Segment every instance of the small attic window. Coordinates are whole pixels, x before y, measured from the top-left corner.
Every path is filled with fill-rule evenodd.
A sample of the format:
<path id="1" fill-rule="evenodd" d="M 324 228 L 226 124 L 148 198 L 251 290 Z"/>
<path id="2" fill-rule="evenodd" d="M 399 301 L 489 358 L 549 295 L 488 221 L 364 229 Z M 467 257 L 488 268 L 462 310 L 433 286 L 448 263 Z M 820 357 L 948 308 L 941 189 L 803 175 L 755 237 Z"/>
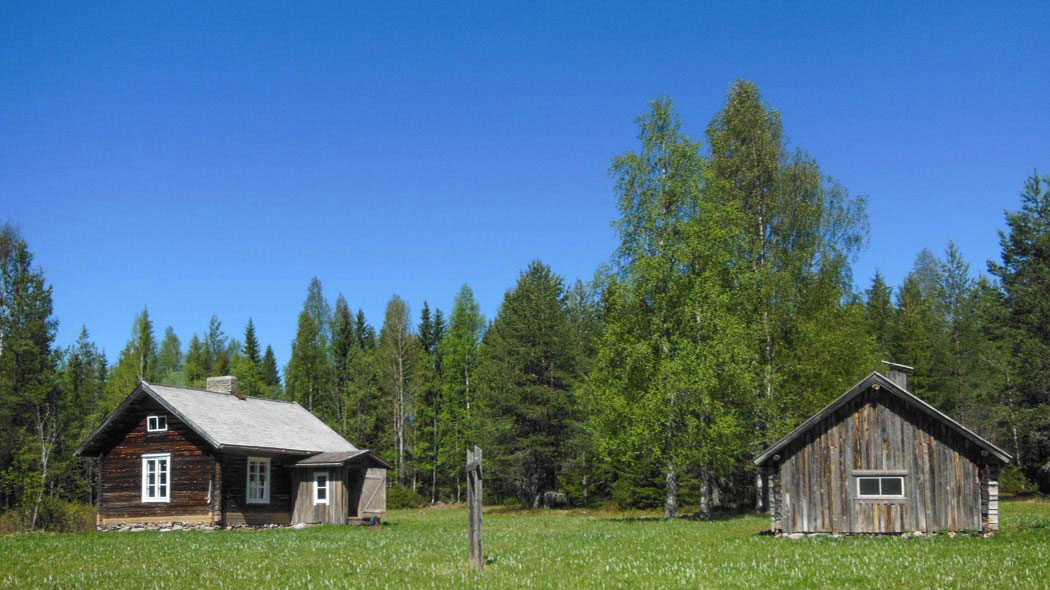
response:
<path id="1" fill-rule="evenodd" d="M 152 415 L 147 417 L 147 432 L 159 432 L 166 431 L 168 427 L 167 424 L 167 419 L 166 415 Z"/>

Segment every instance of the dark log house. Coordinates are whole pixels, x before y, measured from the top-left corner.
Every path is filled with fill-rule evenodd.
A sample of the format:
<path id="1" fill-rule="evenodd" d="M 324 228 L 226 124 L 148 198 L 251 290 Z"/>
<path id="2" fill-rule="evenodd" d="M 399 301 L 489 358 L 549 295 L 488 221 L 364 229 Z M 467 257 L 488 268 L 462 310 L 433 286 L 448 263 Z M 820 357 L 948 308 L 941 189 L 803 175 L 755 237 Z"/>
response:
<path id="1" fill-rule="evenodd" d="M 207 522 L 223 526 L 243 524 L 356 523 L 384 516 L 386 472 L 391 465 L 370 451 L 358 449 L 297 403 L 240 396 L 233 376 L 207 378 L 206 391 L 141 382 L 77 449 L 78 456 L 97 457 L 99 468 L 98 524 L 129 522 Z"/>

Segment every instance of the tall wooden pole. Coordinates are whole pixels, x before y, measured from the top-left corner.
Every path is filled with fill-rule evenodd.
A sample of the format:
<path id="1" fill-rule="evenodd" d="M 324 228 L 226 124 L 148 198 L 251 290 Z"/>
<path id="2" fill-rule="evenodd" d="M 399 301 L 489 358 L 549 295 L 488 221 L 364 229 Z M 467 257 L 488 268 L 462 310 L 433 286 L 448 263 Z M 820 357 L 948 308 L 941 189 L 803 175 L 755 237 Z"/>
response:
<path id="1" fill-rule="evenodd" d="M 482 542 L 482 451 L 476 444 L 473 451 L 466 451 L 467 491 L 468 515 L 469 520 L 468 531 L 468 539 L 470 559 L 478 570 L 482 569 L 484 562 Z"/>

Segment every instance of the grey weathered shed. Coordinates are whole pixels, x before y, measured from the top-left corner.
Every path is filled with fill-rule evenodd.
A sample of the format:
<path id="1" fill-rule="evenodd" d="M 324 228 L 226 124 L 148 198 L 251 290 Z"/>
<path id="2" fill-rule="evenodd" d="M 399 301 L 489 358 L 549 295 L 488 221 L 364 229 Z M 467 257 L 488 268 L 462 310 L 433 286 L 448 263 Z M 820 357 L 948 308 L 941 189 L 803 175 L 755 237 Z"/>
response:
<path id="1" fill-rule="evenodd" d="M 998 478 L 1001 467 L 1011 460 L 1010 455 L 907 391 L 905 367 L 891 364 L 892 380 L 875 371 L 768 449 L 755 460 L 767 491 L 774 533 L 896 533 L 912 531 L 975 530 L 998 530 Z"/>

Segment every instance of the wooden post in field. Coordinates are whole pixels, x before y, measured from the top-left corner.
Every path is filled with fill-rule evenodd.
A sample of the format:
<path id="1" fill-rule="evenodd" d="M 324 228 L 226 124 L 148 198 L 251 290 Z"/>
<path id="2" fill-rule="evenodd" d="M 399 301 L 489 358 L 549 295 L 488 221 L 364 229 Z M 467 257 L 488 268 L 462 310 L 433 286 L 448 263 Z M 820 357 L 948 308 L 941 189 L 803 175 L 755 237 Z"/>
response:
<path id="1" fill-rule="evenodd" d="M 482 548 L 482 451 L 476 444 L 473 452 L 468 449 L 466 453 L 467 488 L 467 497 L 469 521 L 468 536 L 470 559 L 479 570 L 483 567 L 484 559 Z"/>

